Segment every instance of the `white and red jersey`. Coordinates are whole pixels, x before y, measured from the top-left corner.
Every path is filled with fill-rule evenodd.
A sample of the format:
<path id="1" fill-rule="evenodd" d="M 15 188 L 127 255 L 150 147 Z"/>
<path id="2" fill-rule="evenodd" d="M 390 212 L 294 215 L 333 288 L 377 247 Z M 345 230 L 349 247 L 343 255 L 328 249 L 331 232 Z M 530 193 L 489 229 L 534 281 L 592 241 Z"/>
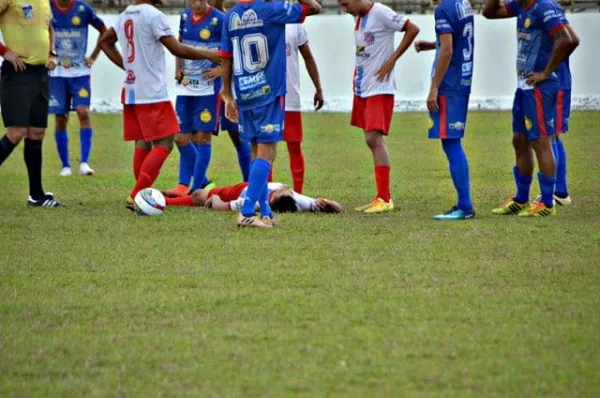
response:
<path id="1" fill-rule="evenodd" d="M 300 85 L 299 62 L 299 48 L 308 42 L 308 37 L 302 24 L 288 24 L 286 27 L 285 41 L 286 39 L 286 49 L 287 71 L 286 86 L 287 91 L 285 99 L 285 111 L 301 111 Z"/>
<path id="2" fill-rule="evenodd" d="M 164 14 L 150 4 L 129 5 L 120 15 L 114 27 L 121 47 L 123 51 L 123 62 L 126 72 L 126 76 L 123 87 L 122 104 L 137 104 L 158 103 L 170 100 L 167 87 L 166 76 L 165 50 L 159 38 L 174 35 Z"/>
<path id="3" fill-rule="evenodd" d="M 296 207 L 298 212 L 316 212 L 316 199 L 300 194 L 292 190 L 293 197 L 296 203 Z M 244 201 L 247 190 L 247 186 L 241 193 L 237 200 L 229 202 L 232 211 L 239 211 L 241 208 Z M 269 195 L 276 190 L 284 187 L 284 184 L 280 183 L 273 183 L 268 183 Z M 258 202 L 256 205 L 258 209 Z"/>
<path id="4" fill-rule="evenodd" d="M 377 80 L 376 74 L 381 67 L 392 55 L 395 50 L 394 43 L 395 33 L 403 30 L 408 21 L 406 17 L 397 14 L 390 8 L 380 3 L 374 3 L 371 8 L 365 15 L 356 17 L 354 30 L 356 47 L 356 65 L 354 77 L 354 94 L 360 97 L 367 97 L 385 94 L 395 94 L 396 88 L 393 72 L 388 80 L 381 82 Z"/>

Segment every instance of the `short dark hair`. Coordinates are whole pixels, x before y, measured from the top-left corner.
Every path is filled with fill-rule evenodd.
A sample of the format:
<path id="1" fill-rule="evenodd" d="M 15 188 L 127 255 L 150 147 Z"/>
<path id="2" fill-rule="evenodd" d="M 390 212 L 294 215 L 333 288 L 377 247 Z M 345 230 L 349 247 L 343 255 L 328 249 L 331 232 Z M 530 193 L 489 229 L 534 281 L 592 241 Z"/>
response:
<path id="1" fill-rule="evenodd" d="M 283 196 L 278 197 L 271 202 L 271 207 L 272 211 L 280 213 L 293 212 L 291 213 L 297 212 L 297 208 L 295 199 L 291 196 L 285 195 L 281 195 Z"/>

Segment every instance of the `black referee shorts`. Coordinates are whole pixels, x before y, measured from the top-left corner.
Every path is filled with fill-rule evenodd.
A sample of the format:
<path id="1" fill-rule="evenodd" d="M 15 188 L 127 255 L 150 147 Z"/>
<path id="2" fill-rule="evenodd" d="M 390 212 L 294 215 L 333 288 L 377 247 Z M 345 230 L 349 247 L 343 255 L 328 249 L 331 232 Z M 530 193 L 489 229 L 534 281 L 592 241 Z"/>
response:
<path id="1" fill-rule="evenodd" d="M 47 128 L 49 100 L 49 80 L 48 71 L 45 65 L 26 65 L 26 70 L 22 72 L 17 72 L 9 61 L 4 61 L 1 68 L 0 87 L 0 100 L 1 112 L 5 127 L 32 127 Z"/>

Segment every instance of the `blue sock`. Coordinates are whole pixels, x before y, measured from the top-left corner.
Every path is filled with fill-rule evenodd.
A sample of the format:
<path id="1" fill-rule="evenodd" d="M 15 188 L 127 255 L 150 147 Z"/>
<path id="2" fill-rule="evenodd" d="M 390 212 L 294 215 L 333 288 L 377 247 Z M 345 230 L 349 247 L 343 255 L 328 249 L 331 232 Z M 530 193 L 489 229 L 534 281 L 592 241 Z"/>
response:
<path id="1" fill-rule="evenodd" d="M 541 173 L 538 173 L 538 178 L 542 196 L 542 200 L 546 207 L 553 208 L 553 197 L 555 188 L 556 178 L 554 177 L 548 177 Z"/>
<path id="2" fill-rule="evenodd" d="M 270 205 L 269 200 L 269 196 L 268 181 L 267 184 L 262 191 L 258 201 L 260 210 L 261 217 L 266 217 L 273 218 L 273 216 Z"/>
<path id="3" fill-rule="evenodd" d="M 458 197 L 458 202 L 457 206 L 460 210 L 469 211 L 473 209 L 473 207 L 470 195 L 470 184 L 468 160 L 462 146 L 461 139 L 444 139 L 442 142 L 442 146 L 447 156 L 449 163 L 449 169 Z"/>
<path id="4" fill-rule="evenodd" d="M 195 147 L 191 142 L 186 145 L 180 146 L 178 147 L 180 155 L 179 176 L 179 184 L 184 185 L 190 187 L 190 181 L 193 175 L 197 152 Z"/>
<path id="5" fill-rule="evenodd" d="M 212 144 L 211 143 L 207 144 L 194 144 L 196 148 L 197 154 L 195 162 L 194 171 L 194 177 L 193 184 L 191 189 L 192 191 L 203 188 L 208 184 L 208 180 L 206 176 L 206 173 L 211 160 L 212 152 Z"/>
<path id="6" fill-rule="evenodd" d="M 80 163 L 88 163 L 89 157 L 91 152 L 92 144 L 93 130 L 90 128 L 80 128 L 80 142 L 81 154 Z"/>
<path id="7" fill-rule="evenodd" d="M 556 170 L 556 182 L 555 193 L 560 197 L 564 197 L 568 196 L 568 191 L 566 178 L 567 176 L 567 171 L 566 167 L 567 161 L 566 152 L 564 146 L 563 141 L 559 139 L 554 141 L 556 144 L 557 161 Z"/>
<path id="8" fill-rule="evenodd" d="M 237 152 L 238 162 L 240 167 L 244 182 L 247 182 L 249 177 L 251 157 L 251 145 L 247 142 L 241 142 L 239 146 L 236 147 Z"/>
<path id="9" fill-rule="evenodd" d="M 62 167 L 71 167 L 69 159 L 69 140 L 68 135 L 66 129 L 61 131 L 55 131 L 55 137 L 56 145 L 59 157 L 62 163 Z"/>
<path id="10" fill-rule="evenodd" d="M 264 159 L 259 158 L 253 161 L 251 166 L 248 185 L 245 198 L 241 210 L 242 215 L 246 217 L 252 217 L 255 213 L 255 206 L 264 190 L 267 190 L 267 182 L 270 169 L 270 163 Z"/>
<path id="11" fill-rule="evenodd" d="M 524 176 L 520 174 L 517 166 L 513 167 L 513 172 L 516 184 L 517 189 L 517 193 L 513 199 L 517 202 L 521 203 L 525 203 L 529 201 L 530 189 L 533 180 L 532 176 Z"/>

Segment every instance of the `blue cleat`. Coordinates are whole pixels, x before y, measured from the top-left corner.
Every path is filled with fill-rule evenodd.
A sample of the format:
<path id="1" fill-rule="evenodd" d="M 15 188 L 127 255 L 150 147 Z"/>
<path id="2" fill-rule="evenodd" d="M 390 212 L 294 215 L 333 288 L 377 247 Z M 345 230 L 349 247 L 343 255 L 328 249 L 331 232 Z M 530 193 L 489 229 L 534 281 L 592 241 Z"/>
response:
<path id="1" fill-rule="evenodd" d="M 434 218 L 436 220 L 464 220 L 471 219 L 475 218 L 476 213 L 473 209 L 466 211 L 461 210 L 456 206 L 450 209 L 450 210 L 443 214 L 435 215 Z"/>

